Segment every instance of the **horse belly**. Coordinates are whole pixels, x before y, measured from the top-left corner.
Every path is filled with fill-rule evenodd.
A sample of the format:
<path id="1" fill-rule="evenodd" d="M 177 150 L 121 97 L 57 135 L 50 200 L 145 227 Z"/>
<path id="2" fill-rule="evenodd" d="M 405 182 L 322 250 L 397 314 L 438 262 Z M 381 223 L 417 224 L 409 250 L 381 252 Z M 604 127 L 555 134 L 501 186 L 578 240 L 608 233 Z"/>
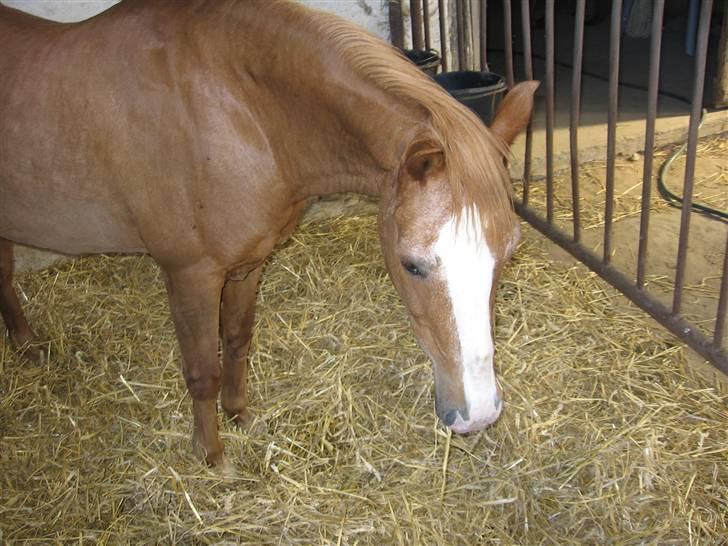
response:
<path id="1" fill-rule="evenodd" d="M 113 139 L 114 135 L 94 130 L 93 119 L 76 113 L 73 101 L 58 102 L 55 95 L 47 88 L 49 82 L 39 82 L 32 91 L 27 85 L 14 88 L 6 104 L 0 106 L 0 236 L 19 243 L 69 254 L 81 254 L 111 252 L 137 252 L 145 250 L 132 218 L 111 182 L 116 179 L 108 158 L 98 152 L 100 142 Z"/>
<path id="2" fill-rule="evenodd" d="M 21 190 L 14 188 L 0 172 L 0 236 L 17 243 L 74 255 L 113 252 L 132 253 L 145 251 L 145 246 L 131 220 L 113 205 L 75 195 L 72 188 L 66 193 L 55 192 L 42 184 L 26 186 Z"/>

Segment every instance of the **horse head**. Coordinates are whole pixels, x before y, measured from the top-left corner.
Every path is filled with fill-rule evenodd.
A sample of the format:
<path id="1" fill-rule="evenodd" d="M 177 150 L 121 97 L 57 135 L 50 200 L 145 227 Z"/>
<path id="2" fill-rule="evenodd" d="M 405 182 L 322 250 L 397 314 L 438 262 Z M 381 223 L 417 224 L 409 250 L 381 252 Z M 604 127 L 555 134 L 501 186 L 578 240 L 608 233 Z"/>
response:
<path id="1" fill-rule="evenodd" d="M 503 406 L 500 390 L 495 377 L 493 325 L 494 297 L 503 264 L 510 256 L 519 238 L 519 225 L 513 209 L 505 163 L 507 148 L 530 120 L 537 82 L 525 82 L 514 87 L 502 102 L 490 130 L 478 122 L 470 130 L 482 133 L 471 138 L 447 135 L 427 127 L 406 146 L 395 182 L 382 195 L 379 224 L 381 244 L 389 273 L 407 309 L 415 337 L 434 365 L 437 415 L 444 424 L 459 433 L 477 431 L 497 421 Z M 463 145 L 482 149 L 459 150 Z M 484 174 L 484 180 L 474 180 L 478 173 Z"/>

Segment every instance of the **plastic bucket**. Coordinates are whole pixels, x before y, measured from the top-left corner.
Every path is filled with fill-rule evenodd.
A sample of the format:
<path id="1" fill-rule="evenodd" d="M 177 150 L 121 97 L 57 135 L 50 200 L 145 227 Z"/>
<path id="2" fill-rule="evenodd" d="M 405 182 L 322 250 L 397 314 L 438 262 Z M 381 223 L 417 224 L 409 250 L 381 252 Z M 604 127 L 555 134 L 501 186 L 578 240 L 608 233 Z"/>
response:
<path id="1" fill-rule="evenodd" d="M 458 71 L 438 74 L 435 79 L 449 94 L 472 110 L 487 124 L 491 122 L 497 106 L 507 88 L 504 76 L 489 72 L 469 71 Z"/>
<path id="2" fill-rule="evenodd" d="M 407 58 L 419 67 L 422 71 L 431 76 L 435 76 L 437 69 L 440 64 L 440 57 L 438 52 L 434 50 L 418 50 L 406 49 L 402 52 Z"/>

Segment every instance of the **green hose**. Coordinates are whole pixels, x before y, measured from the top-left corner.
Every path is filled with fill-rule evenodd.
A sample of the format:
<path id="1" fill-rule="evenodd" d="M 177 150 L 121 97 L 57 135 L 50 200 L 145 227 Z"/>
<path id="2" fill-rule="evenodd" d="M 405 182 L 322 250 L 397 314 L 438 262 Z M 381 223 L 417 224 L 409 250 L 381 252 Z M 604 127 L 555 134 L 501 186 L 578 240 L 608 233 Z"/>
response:
<path id="1" fill-rule="evenodd" d="M 657 180 L 657 187 L 660 194 L 665 201 L 672 206 L 681 209 L 683 208 L 683 198 L 675 194 L 668 189 L 664 181 L 666 175 L 673 162 L 684 152 L 687 146 L 687 140 L 667 158 L 660 167 Z M 691 208 L 697 212 L 703 214 L 712 219 L 728 223 L 728 213 L 697 203 L 692 203 Z M 698 128 L 702 126 L 707 110 L 703 110 Z"/>

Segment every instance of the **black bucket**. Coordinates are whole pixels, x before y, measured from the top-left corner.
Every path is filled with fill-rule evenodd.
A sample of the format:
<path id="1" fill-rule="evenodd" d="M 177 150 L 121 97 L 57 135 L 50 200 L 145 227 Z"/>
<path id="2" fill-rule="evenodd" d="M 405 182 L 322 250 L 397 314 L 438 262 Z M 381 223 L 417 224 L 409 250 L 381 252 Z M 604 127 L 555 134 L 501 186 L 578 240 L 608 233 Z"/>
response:
<path id="1" fill-rule="evenodd" d="M 435 80 L 457 100 L 471 109 L 488 125 L 491 123 L 496 108 L 507 88 L 505 77 L 494 73 L 473 71 L 459 71 L 457 72 L 446 72 L 435 76 Z"/>
<path id="2" fill-rule="evenodd" d="M 402 52 L 407 58 L 419 67 L 422 71 L 431 76 L 435 76 L 437 69 L 440 64 L 440 57 L 438 52 L 434 50 L 416 50 L 406 49 Z"/>

